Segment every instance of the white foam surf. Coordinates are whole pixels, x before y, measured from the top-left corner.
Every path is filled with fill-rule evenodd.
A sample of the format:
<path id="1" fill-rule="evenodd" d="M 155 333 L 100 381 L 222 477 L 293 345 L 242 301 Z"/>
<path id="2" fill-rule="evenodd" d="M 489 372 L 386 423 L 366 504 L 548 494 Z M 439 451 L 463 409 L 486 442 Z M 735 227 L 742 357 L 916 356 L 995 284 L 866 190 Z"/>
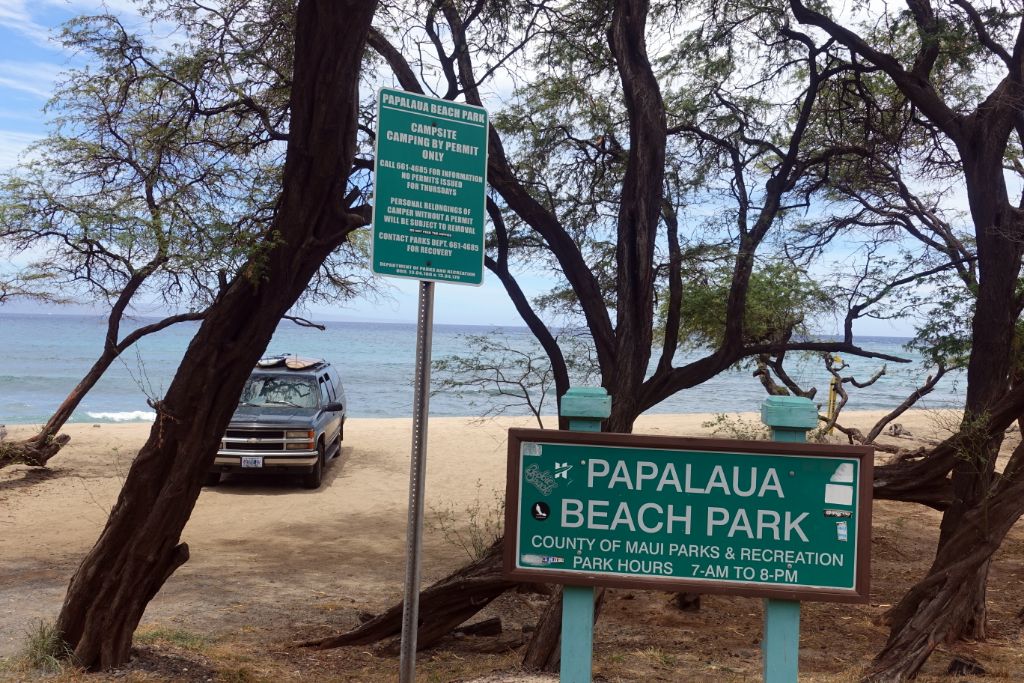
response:
<path id="1" fill-rule="evenodd" d="M 109 420 L 115 422 L 142 421 L 154 421 L 157 413 L 150 411 L 128 411 L 126 412 L 87 412 L 87 415 L 91 418 L 99 420 Z"/>

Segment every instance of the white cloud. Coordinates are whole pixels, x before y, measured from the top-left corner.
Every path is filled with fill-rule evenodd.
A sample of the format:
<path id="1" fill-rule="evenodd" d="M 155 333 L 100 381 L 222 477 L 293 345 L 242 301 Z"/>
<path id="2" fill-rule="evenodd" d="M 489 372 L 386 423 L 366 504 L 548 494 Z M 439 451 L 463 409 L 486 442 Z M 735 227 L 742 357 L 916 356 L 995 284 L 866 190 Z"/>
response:
<path id="1" fill-rule="evenodd" d="M 38 45 L 59 51 L 63 47 L 55 37 L 58 33 L 57 26 L 65 20 L 77 14 L 99 14 L 109 12 L 129 20 L 140 20 L 139 6 L 135 0 L 36 0 L 32 3 L 25 0 L 0 0 L 0 27 L 6 28 L 22 35 Z M 45 12 L 50 18 L 44 23 L 40 23 L 40 18 Z M 54 19 L 54 10 L 58 16 Z"/>
<path id="2" fill-rule="evenodd" d="M 20 156 L 28 146 L 42 137 L 41 135 L 16 131 L 0 130 L 0 171 L 5 171 L 9 170 L 15 166 L 19 160 Z"/>
<path id="3" fill-rule="evenodd" d="M 40 45 L 48 47 L 55 47 L 50 38 L 49 28 L 38 23 L 34 20 L 27 8 L 24 0 L 0 0 L 0 25 L 21 34 Z"/>
<path id="4" fill-rule="evenodd" d="M 139 14 L 139 4 L 134 0 L 42 0 L 37 4 L 60 8 L 68 9 L 76 13 L 82 12 L 96 14 L 109 11 L 118 14 Z M 1 3 L 8 0 L 0 0 Z"/>
<path id="5" fill-rule="evenodd" d="M 50 98 L 55 83 L 62 69 L 59 65 L 46 62 L 19 62 L 7 60 L 0 60 L 0 87 L 24 92 L 44 100 Z"/>

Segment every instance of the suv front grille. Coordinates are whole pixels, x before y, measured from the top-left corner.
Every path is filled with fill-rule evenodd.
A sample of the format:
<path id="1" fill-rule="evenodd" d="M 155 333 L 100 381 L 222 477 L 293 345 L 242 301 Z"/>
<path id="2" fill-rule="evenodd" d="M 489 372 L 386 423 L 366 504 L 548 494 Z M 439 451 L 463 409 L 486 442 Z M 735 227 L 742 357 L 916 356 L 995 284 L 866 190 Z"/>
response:
<path id="1" fill-rule="evenodd" d="M 284 432 L 281 430 L 246 430 L 228 429 L 226 432 L 226 439 L 232 439 L 245 440 L 250 438 L 265 439 L 284 439 Z"/>
<path id="2" fill-rule="evenodd" d="M 228 429 L 222 442 L 222 451 L 285 451 L 285 434 L 283 430 L 262 430 L 252 429 L 248 430 Z"/>

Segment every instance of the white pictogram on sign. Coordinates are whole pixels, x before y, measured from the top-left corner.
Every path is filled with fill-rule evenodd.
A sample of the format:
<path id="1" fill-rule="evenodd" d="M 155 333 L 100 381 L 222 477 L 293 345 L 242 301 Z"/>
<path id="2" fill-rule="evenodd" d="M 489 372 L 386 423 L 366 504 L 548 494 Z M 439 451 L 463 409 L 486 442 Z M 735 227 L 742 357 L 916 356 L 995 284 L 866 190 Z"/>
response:
<path id="1" fill-rule="evenodd" d="M 854 497 L 854 472 L 852 464 L 848 463 L 842 463 L 837 468 L 826 486 L 825 495 L 825 503 L 831 505 L 852 506 Z"/>

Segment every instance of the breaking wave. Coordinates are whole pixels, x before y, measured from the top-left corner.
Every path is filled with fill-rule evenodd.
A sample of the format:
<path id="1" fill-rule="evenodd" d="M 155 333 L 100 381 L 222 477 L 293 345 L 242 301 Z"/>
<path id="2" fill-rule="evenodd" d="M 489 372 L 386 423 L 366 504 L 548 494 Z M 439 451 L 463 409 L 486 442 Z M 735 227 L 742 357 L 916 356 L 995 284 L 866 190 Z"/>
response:
<path id="1" fill-rule="evenodd" d="M 87 412 L 87 415 L 91 418 L 99 420 L 107 420 L 115 422 L 142 421 L 154 421 L 157 413 L 150 411 L 128 411 L 126 412 Z"/>

